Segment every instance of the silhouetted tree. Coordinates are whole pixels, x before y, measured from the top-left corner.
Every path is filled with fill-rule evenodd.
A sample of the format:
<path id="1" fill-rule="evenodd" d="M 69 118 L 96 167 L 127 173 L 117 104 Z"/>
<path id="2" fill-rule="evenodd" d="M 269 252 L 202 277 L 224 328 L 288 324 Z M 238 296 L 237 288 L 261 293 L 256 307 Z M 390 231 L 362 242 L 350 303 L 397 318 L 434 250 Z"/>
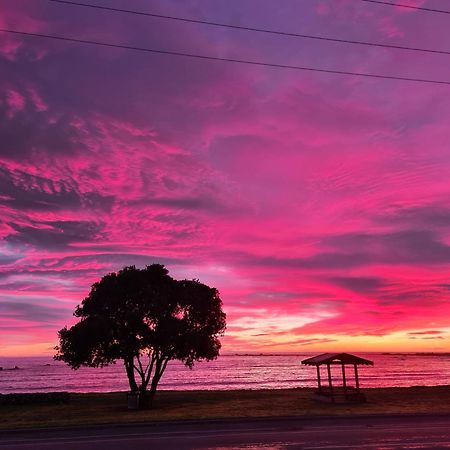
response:
<path id="1" fill-rule="evenodd" d="M 218 291 L 196 280 L 176 280 L 169 276 L 166 267 L 155 264 L 139 270 L 133 266 L 126 267 L 116 273 L 110 273 L 94 284 L 89 294 L 75 310 L 74 316 L 80 318 L 79 322 L 70 328 L 65 327 L 58 332 L 59 342 L 55 359 L 64 361 L 75 370 L 81 366 L 102 367 L 119 360 L 123 360 L 131 391 L 140 391 L 141 407 L 151 404 L 161 378 L 169 361 L 175 359 L 180 360 L 191 369 L 195 361 L 216 359 L 221 345 L 219 339 L 225 329 L 225 317 Z"/>

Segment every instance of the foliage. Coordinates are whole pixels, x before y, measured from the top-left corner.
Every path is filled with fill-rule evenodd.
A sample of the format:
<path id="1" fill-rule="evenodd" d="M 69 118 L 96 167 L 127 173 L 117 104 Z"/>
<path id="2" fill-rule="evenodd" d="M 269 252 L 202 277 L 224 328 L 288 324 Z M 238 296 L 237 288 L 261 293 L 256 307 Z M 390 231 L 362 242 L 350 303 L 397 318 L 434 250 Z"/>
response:
<path id="1" fill-rule="evenodd" d="M 176 280 L 169 276 L 167 269 L 163 265 L 154 264 L 143 269 L 138 269 L 133 266 L 127 267 L 116 273 L 110 273 L 93 285 L 89 294 L 75 310 L 74 316 L 81 320 L 70 328 L 65 327 L 59 331 L 59 345 L 55 359 L 64 361 L 76 370 L 81 366 L 100 367 L 123 360 L 131 391 L 140 391 L 143 404 L 153 399 L 159 382 L 170 360 L 180 360 L 191 369 L 195 361 L 215 359 L 219 355 L 220 344 L 219 337 L 224 333 L 226 316 L 222 310 L 222 303 L 217 290 L 195 280 Z M 150 383 L 149 395 L 145 394 Z"/>

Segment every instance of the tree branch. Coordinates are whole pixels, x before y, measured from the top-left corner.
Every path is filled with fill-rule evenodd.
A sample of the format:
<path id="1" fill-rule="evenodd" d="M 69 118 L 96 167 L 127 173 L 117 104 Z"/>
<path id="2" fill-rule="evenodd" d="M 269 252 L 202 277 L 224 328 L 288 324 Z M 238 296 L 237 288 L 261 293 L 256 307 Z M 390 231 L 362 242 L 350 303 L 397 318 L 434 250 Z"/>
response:
<path id="1" fill-rule="evenodd" d="M 143 373 L 134 363 L 133 366 L 135 371 L 136 369 L 136 371 L 141 377 L 142 378 L 144 374 Z"/>
<path id="2" fill-rule="evenodd" d="M 159 380 L 162 376 L 166 368 L 168 363 L 171 358 L 169 355 L 165 360 L 162 367 L 160 371 L 159 378 Z"/>
<path id="3" fill-rule="evenodd" d="M 138 354 L 137 358 L 139 366 L 141 370 L 141 371 L 145 373 L 145 369 L 144 371 L 141 361 L 140 362 L 140 358 Z"/>
<path id="4" fill-rule="evenodd" d="M 152 353 L 151 357 L 151 361 L 149 364 L 149 368 L 145 381 L 145 386 L 147 386 L 150 380 L 153 369 L 154 364 L 156 360 L 156 357 L 154 353 Z"/>

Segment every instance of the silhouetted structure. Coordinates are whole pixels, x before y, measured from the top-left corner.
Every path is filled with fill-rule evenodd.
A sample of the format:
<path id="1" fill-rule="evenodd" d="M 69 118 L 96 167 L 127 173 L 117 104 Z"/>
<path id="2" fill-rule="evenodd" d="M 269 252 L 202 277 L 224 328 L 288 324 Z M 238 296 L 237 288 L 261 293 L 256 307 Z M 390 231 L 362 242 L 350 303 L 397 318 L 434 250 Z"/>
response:
<path id="1" fill-rule="evenodd" d="M 358 365 L 373 365 L 373 361 L 368 360 L 348 353 L 326 353 L 301 361 L 305 365 L 316 366 L 318 381 L 318 389 L 315 393 L 315 398 L 320 401 L 331 402 L 365 402 L 366 398 L 360 390 L 358 371 Z M 331 365 L 340 365 L 342 372 L 343 386 L 339 388 L 334 387 L 332 383 L 331 370 Z M 347 385 L 345 365 L 354 365 L 355 388 Z M 328 383 L 328 388 L 321 385 L 320 366 L 327 365 Z"/>

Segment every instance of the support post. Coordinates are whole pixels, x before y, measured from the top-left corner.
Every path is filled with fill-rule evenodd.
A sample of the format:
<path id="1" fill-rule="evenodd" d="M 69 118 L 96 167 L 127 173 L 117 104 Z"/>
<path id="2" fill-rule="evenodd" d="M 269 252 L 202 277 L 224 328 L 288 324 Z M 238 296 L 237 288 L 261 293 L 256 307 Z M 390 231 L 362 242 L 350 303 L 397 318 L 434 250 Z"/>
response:
<path id="1" fill-rule="evenodd" d="M 345 370 L 345 366 L 346 365 L 342 364 L 342 374 L 343 380 L 344 394 L 346 397 L 347 392 L 346 375 Z"/>
<path id="2" fill-rule="evenodd" d="M 321 383 L 320 372 L 319 365 L 316 366 L 317 370 L 318 386 L 319 393 L 321 393 L 322 389 L 321 388 Z"/>
<path id="3" fill-rule="evenodd" d="M 356 387 L 358 394 L 360 391 L 358 375 L 358 371 L 357 366 L 358 365 L 354 364 L 355 378 Z"/>
<path id="4" fill-rule="evenodd" d="M 330 364 L 327 364 L 328 379 L 330 391 L 331 398 L 333 403 L 334 403 L 335 399 L 334 400 L 334 395 L 332 382 L 331 373 Z"/>

